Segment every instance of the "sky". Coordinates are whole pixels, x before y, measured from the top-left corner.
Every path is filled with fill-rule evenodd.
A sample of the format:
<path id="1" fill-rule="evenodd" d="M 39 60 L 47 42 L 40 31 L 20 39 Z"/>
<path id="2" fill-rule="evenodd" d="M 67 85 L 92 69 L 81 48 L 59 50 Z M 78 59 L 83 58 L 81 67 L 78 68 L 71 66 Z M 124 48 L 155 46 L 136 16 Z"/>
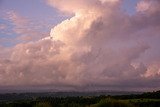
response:
<path id="1" fill-rule="evenodd" d="M 0 90 L 6 88 L 11 90 L 16 89 L 38 90 L 40 89 L 45 90 L 66 91 L 71 90 L 82 91 L 105 90 L 115 90 L 138 91 L 156 90 L 160 88 L 160 22 L 159 24 L 160 15 L 159 0 L 81 0 L 5 0 L 0 0 Z"/>

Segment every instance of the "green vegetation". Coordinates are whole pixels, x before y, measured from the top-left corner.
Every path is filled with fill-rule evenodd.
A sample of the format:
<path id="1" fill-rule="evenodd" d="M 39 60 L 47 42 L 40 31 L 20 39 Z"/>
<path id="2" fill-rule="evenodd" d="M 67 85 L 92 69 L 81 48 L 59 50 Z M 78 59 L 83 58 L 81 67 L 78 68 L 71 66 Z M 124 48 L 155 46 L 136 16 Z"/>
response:
<path id="1" fill-rule="evenodd" d="M 5 100 L 7 99 L 0 100 L 0 107 L 160 107 L 160 100 L 159 95 L 160 97 L 160 93 L 159 91 L 157 92 L 149 93 L 145 93 L 138 95 L 126 95 L 108 96 L 87 96 L 63 97 L 51 97 L 53 96 L 36 97 L 27 99 L 23 99 L 23 97 L 19 95 L 18 94 L 18 98 L 20 98 L 20 100 Z M 9 97 L 8 93 L 6 98 L 10 98 Z M 24 95 L 28 98 L 27 93 L 26 95 Z M 11 95 L 13 95 L 12 93 Z M 14 95 L 16 95 L 15 93 Z"/>
<path id="2" fill-rule="evenodd" d="M 99 103 L 89 106 L 92 107 L 134 107 L 134 105 L 126 101 L 123 101 L 111 99 L 103 99 L 105 100 L 101 100 Z"/>
<path id="3" fill-rule="evenodd" d="M 34 107 L 52 107 L 51 104 L 50 104 L 46 102 L 40 102 L 36 104 L 35 103 Z"/>

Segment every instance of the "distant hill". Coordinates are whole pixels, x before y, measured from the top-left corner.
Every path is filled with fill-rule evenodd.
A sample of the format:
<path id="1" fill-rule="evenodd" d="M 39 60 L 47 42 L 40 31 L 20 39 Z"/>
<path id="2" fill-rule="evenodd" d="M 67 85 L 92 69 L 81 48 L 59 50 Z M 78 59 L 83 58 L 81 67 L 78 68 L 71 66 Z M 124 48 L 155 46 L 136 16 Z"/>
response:
<path id="1" fill-rule="evenodd" d="M 160 99 L 160 91 L 155 91 L 151 92 L 146 92 L 141 94 L 137 94 L 123 95 L 117 95 L 113 97 L 120 99 L 118 98 L 123 99 L 138 99 L 143 98 L 156 99 Z"/>
<path id="2" fill-rule="evenodd" d="M 10 93 L 0 94 L 0 101 L 5 101 L 22 100 L 28 99 L 32 100 L 40 97 L 70 97 L 85 96 L 83 97 L 88 96 L 111 96 L 115 98 L 127 99 L 138 98 L 147 98 L 160 99 L 160 91 L 150 92 L 143 93 L 139 92 L 134 92 L 112 91 L 104 92 L 106 91 L 102 92 L 46 92 L 40 93 L 42 92 L 37 93 L 33 92 L 34 93 Z"/>

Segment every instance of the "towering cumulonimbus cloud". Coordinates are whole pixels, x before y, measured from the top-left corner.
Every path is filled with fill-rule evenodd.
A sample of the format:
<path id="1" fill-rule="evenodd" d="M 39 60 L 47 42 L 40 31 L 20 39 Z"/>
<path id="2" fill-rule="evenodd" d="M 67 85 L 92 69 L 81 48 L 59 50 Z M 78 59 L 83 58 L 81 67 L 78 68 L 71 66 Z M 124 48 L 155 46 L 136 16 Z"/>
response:
<path id="1" fill-rule="evenodd" d="M 160 47 L 160 25 L 159 21 L 160 17 L 159 9 L 160 2 L 157 0 L 152 1 L 148 0 L 142 0 L 136 5 L 137 12 L 131 16 L 124 12 L 121 8 L 122 1 L 118 0 L 51 0 L 47 0 L 48 4 L 57 8 L 62 11 L 72 15 L 73 17 L 65 20 L 56 26 L 51 31 L 50 36 L 38 41 L 24 44 L 18 44 L 11 50 L 10 55 L 6 56 L 1 52 L 0 53 L 4 55 L 0 60 L 0 86 L 20 86 L 45 85 L 64 88 L 67 87 L 91 89 L 93 88 L 98 89 L 144 89 L 154 89 L 160 87 Z"/>

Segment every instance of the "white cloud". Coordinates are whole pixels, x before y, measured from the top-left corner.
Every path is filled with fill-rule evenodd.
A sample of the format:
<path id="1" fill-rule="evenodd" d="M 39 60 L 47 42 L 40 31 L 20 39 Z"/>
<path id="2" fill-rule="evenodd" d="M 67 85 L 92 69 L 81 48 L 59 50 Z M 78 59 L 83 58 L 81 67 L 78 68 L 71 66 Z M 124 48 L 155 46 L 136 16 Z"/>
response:
<path id="1" fill-rule="evenodd" d="M 160 38 L 159 33 L 160 23 L 156 23 L 159 18 L 159 13 L 155 14 L 147 15 L 137 13 L 133 16 L 128 15 L 120 9 L 120 5 L 117 1 L 113 6 L 113 2 L 103 3 L 98 0 L 71 0 L 67 1 L 63 0 L 48 0 L 49 3 L 54 6 L 63 11 L 66 11 L 70 13 L 74 13 L 73 17 L 64 21 L 53 28 L 52 28 L 50 36 L 38 41 L 24 44 L 19 44 L 14 47 L 10 56 L 0 61 L 1 66 L 1 79 L 0 84 L 1 86 L 8 85 L 47 85 L 55 87 L 60 87 L 66 89 L 65 87 L 72 87 L 81 89 L 81 87 L 90 89 L 93 87 L 99 89 L 98 87 L 109 89 L 137 89 L 146 87 L 151 88 L 156 88 L 160 86 L 160 84 L 154 85 L 154 81 L 159 81 L 159 66 L 160 62 L 159 55 L 159 42 Z"/>

